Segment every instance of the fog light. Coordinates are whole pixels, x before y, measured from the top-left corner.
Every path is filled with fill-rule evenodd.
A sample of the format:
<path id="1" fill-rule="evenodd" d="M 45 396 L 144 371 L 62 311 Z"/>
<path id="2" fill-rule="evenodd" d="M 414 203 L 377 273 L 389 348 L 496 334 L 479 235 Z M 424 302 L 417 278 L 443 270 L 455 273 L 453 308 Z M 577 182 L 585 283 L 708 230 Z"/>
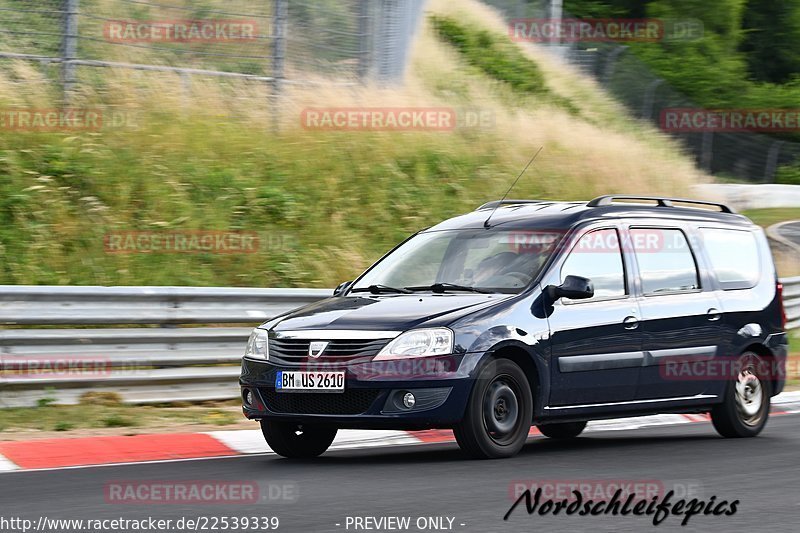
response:
<path id="1" fill-rule="evenodd" d="M 407 392 L 403 397 L 403 404 L 407 409 L 411 409 L 415 406 L 416 400 L 413 394 L 409 392 Z"/>
<path id="2" fill-rule="evenodd" d="M 245 389 L 243 392 L 243 399 L 244 405 L 248 407 L 252 405 L 252 393 L 249 389 Z"/>

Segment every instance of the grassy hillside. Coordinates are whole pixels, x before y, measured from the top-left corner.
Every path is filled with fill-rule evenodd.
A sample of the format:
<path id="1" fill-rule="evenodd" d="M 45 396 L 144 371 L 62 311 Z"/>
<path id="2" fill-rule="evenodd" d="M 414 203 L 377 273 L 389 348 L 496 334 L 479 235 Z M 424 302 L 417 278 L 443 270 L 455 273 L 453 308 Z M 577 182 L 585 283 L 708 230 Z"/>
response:
<path id="1" fill-rule="evenodd" d="M 673 142 L 650 127 L 630 119 L 590 81 L 555 64 L 535 47 L 518 48 L 504 40 L 505 25 L 498 16 L 476 2 L 432 0 L 427 9 L 439 22 L 448 21 L 450 34 L 432 26 L 430 15 L 417 39 L 406 84 L 396 88 L 291 88 L 281 107 L 280 133 L 273 133 L 267 87 L 195 78 L 188 87 L 168 74 L 101 70 L 81 71 L 81 93 L 76 105 L 112 110 L 132 118 L 124 127 L 107 126 L 92 132 L 21 132 L 0 129 L 0 284 L 151 284 L 262 286 L 330 286 L 351 278 L 398 241 L 417 230 L 501 196 L 533 152 L 545 147 L 535 166 L 519 184 L 514 197 L 581 199 L 608 192 L 685 194 L 689 184 L 704 178 Z M 492 118 L 487 125 L 444 132 L 324 132 L 301 129 L 299 116 L 305 107 L 451 106 Z M 246 230 L 279 237 L 253 254 L 109 254 L 104 249 L 104 235 L 115 230 Z M 0 106 L 54 107 L 57 92 L 39 68 L 23 62 L 4 63 L 0 75 Z M 494 64 L 477 61 L 474 49 L 453 44 L 453 31 L 479 44 L 491 40 Z"/>

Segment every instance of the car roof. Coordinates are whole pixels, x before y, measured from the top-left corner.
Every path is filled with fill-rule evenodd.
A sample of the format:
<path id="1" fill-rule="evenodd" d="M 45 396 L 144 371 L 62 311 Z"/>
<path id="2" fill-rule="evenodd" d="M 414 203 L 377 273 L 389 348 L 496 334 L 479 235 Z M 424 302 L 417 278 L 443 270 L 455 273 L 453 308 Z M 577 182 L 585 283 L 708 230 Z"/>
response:
<path id="1" fill-rule="evenodd" d="M 494 227 L 501 226 L 505 229 L 550 229 L 567 230 L 581 223 L 595 221 L 624 218 L 655 218 L 667 221 L 691 221 L 749 227 L 753 225 L 750 220 L 722 204 L 691 200 L 656 197 L 602 196 L 588 202 L 564 202 L 544 200 L 505 200 L 490 202 L 479 207 L 475 211 L 446 220 L 432 227 L 429 231 Z"/>

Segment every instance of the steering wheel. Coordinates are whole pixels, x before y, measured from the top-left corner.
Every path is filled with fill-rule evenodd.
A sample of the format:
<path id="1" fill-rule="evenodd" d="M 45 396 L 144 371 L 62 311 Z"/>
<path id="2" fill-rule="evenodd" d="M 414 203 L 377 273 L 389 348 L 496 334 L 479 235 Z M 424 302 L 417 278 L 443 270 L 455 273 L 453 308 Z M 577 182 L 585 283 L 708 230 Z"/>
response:
<path id="1" fill-rule="evenodd" d="M 491 278 L 483 284 L 487 286 L 513 288 L 518 286 L 514 284 L 503 283 L 503 280 L 508 280 L 509 278 L 517 282 L 521 283 L 520 287 L 524 287 L 528 285 L 532 279 L 532 277 L 519 272 L 509 272 L 500 274 Z"/>
<path id="2" fill-rule="evenodd" d="M 520 272 L 508 272 L 504 274 L 504 275 L 516 278 L 517 279 L 522 282 L 523 286 L 528 285 L 533 277 Z"/>

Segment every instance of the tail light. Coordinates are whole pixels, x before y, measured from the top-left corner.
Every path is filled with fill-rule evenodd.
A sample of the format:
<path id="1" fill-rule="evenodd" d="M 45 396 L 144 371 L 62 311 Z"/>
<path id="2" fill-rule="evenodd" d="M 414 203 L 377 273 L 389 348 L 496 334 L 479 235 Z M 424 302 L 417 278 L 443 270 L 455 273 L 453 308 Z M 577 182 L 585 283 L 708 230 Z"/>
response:
<path id="1" fill-rule="evenodd" d="M 783 298 L 783 287 L 782 283 L 778 282 L 776 286 L 777 290 L 777 297 L 779 302 L 781 317 L 781 329 L 785 329 L 787 322 L 787 318 L 784 305 Z"/>

